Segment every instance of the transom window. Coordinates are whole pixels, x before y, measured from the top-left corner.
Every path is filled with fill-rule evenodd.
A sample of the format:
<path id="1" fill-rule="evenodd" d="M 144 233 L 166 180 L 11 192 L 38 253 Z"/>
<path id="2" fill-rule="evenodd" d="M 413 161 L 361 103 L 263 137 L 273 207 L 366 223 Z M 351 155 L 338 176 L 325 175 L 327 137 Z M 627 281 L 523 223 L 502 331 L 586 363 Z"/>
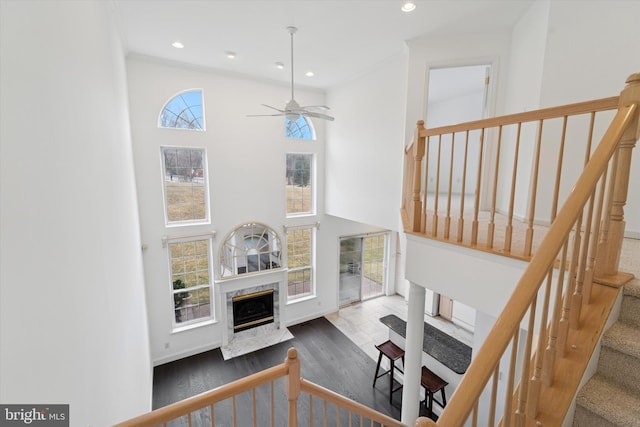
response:
<path id="1" fill-rule="evenodd" d="M 281 245 L 280 240 L 276 232 L 263 224 L 255 223 L 241 225 L 231 232 L 225 240 L 220 253 L 220 269 L 222 278 L 253 272 L 259 272 L 281 267 Z"/>
<path id="2" fill-rule="evenodd" d="M 191 148 L 161 147 L 163 170 L 163 183 L 166 221 L 167 225 L 175 225 L 183 223 L 207 223 L 209 218 L 208 211 L 207 172 L 206 167 L 206 151 L 201 148 Z"/>
<path id="3" fill-rule="evenodd" d="M 310 120 L 304 116 L 300 116 L 295 120 L 290 120 L 287 116 L 285 119 L 285 135 L 287 138 L 309 140 L 315 140 L 315 132 L 312 124 Z"/>
<path id="4" fill-rule="evenodd" d="M 204 130 L 202 90 L 189 90 L 176 95 L 167 102 L 163 108 L 160 115 L 158 126 L 162 128 L 176 128 L 194 130 Z"/>
<path id="5" fill-rule="evenodd" d="M 174 326 L 180 326 L 208 319 L 212 317 L 210 274 L 210 239 L 168 243 L 169 248 L 172 290 L 174 309 Z"/>
<path id="6" fill-rule="evenodd" d="M 287 245 L 288 277 L 287 296 L 288 300 L 293 300 L 308 296 L 315 295 L 315 289 L 313 275 L 314 231 L 314 227 L 305 227 L 301 228 L 294 228 L 287 230 Z"/>
<path id="7" fill-rule="evenodd" d="M 298 154 L 288 153 L 286 156 L 286 209 L 287 215 L 291 215 L 314 214 L 314 173 L 313 168 L 314 158 L 314 154 Z"/>

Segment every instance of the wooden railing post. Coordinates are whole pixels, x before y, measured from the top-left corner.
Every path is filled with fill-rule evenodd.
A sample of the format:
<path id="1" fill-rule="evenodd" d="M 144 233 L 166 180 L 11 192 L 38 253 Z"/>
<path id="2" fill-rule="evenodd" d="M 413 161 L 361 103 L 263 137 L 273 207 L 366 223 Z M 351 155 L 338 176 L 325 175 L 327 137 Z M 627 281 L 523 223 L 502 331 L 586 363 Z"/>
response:
<path id="1" fill-rule="evenodd" d="M 627 201 L 632 151 L 640 135 L 639 118 L 640 113 L 636 111 L 632 122 L 625 130 L 618 146 L 618 150 L 615 179 L 611 201 L 609 220 L 607 237 L 598 251 L 598 263 L 597 274 L 609 276 L 617 274 L 625 226 L 624 215 L 624 207 Z M 625 87 L 619 96 L 619 108 L 632 104 L 640 104 L 640 73 L 635 73 L 627 78 Z"/>
<path id="2" fill-rule="evenodd" d="M 412 193 L 413 197 L 411 210 L 412 214 L 411 221 L 411 231 L 420 232 L 421 228 L 422 208 L 421 196 L 422 168 L 422 159 L 424 158 L 425 150 L 425 137 L 420 135 L 420 131 L 424 129 L 424 121 L 420 119 L 417 123 L 417 128 L 415 132 L 413 152 L 414 160 L 414 171 Z"/>
<path id="3" fill-rule="evenodd" d="M 438 425 L 434 422 L 434 421 L 429 418 L 425 417 L 419 417 L 415 422 L 413 427 L 434 427 Z"/>
<path id="4" fill-rule="evenodd" d="M 288 427 L 297 427 L 297 402 L 300 392 L 300 386 L 301 382 L 300 377 L 300 363 L 298 357 L 296 348 L 290 348 L 287 353 L 287 356 L 283 362 L 288 366 L 288 374 L 285 380 L 285 391 L 288 401 Z"/>

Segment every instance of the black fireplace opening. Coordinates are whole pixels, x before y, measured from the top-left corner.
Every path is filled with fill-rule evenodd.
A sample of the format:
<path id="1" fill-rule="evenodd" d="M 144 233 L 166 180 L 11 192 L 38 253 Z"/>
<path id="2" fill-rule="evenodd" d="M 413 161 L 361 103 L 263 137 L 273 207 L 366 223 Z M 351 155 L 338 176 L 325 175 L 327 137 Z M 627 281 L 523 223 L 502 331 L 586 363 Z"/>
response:
<path id="1" fill-rule="evenodd" d="M 274 322 L 274 302 L 273 300 L 274 292 L 272 289 L 238 296 L 232 298 L 233 312 L 233 318 L 234 332 L 238 332 L 266 324 Z"/>

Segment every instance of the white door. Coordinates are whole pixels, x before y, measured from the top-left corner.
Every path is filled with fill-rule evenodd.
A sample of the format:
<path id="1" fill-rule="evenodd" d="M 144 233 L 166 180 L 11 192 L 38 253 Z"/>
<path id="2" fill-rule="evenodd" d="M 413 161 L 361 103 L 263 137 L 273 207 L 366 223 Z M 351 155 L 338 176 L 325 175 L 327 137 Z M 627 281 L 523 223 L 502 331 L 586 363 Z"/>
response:
<path id="1" fill-rule="evenodd" d="M 481 65 L 429 68 L 427 78 L 428 94 L 427 98 L 425 126 L 431 128 L 481 119 L 485 117 L 488 101 L 491 67 L 489 63 Z M 468 153 L 465 195 L 469 196 L 473 194 L 476 188 L 478 158 L 480 154 L 477 144 L 470 144 Z M 462 175 L 464 156 L 464 144 L 456 144 L 454 154 L 452 193 L 460 193 L 462 188 Z M 429 164 L 428 191 L 433 192 L 436 179 L 437 163 L 437 144 L 431 144 L 429 152 Z M 439 182 L 448 182 L 449 176 L 449 168 L 442 168 Z M 441 164 L 448 165 L 450 161 L 450 152 L 444 150 L 440 160 Z M 471 138 L 477 137 L 471 134 Z"/>
<path id="2" fill-rule="evenodd" d="M 384 294 L 386 281 L 386 261 L 387 233 L 362 236 L 340 238 L 340 270 L 339 301 L 340 307 L 356 302 L 379 296 Z"/>

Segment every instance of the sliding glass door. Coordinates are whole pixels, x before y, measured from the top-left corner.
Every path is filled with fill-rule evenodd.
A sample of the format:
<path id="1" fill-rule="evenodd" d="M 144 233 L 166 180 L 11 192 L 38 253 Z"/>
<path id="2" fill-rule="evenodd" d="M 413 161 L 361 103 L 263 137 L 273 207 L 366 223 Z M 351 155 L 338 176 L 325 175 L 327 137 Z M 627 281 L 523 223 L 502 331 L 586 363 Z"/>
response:
<path id="1" fill-rule="evenodd" d="M 385 284 L 387 234 L 376 234 L 374 235 L 346 237 L 340 239 L 340 306 L 348 305 L 355 302 L 364 300 L 384 294 Z"/>

